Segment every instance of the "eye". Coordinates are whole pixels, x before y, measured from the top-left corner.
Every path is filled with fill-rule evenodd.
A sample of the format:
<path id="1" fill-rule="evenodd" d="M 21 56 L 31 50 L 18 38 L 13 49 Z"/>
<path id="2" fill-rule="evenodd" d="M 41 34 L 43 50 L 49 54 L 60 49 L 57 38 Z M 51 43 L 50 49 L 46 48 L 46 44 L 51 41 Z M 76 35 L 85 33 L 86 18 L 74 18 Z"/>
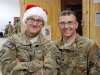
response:
<path id="1" fill-rule="evenodd" d="M 28 18 L 29 21 L 36 21 L 32 18 Z"/>
<path id="2" fill-rule="evenodd" d="M 37 19 L 37 22 L 41 22 L 43 21 L 39 19 L 38 21 Z"/>
<path id="3" fill-rule="evenodd" d="M 71 25 L 75 24 L 71 21 L 70 21 L 66 24 Z"/>
<path id="4" fill-rule="evenodd" d="M 67 23 L 63 22 L 60 22 L 59 25 L 65 25 Z"/>
<path id="5" fill-rule="evenodd" d="M 72 22 L 68 22 L 69 25 L 72 25 L 74 23 Z"/>

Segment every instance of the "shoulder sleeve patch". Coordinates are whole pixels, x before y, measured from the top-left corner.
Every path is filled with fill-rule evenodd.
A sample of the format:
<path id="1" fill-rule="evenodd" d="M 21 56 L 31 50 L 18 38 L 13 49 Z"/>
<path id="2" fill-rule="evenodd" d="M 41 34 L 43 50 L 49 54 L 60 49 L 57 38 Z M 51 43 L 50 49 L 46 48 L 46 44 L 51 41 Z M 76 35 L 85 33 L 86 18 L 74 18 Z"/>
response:
<path id="1" fill-rule="evenodd" d="M 15 44 L 9 41 L 5 43 L 4 46 L 10 48 L 16 47 L 15 46 Z"/>
<path id="2" fill-rule="evenodd" d="M 61 63 L 61 62 L 60 58 L 57 58 L 56 61 L 59 66 Z"/>

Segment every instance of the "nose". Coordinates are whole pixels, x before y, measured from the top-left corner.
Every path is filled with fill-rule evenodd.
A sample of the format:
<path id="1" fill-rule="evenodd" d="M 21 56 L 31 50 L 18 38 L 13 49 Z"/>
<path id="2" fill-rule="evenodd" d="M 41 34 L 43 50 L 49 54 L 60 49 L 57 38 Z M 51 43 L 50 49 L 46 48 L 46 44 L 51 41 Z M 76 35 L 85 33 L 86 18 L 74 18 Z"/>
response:
<path id="1" fill-rule="evenodd" d="M 35 27 L 37 24 L 37 22 L 35 21 L 32 23 Z"/>
<path id="2" fill-rule="evenodd" d="M 63 26 L 66 28 L 70 27 L 69 26 L 67 23 Z"/>

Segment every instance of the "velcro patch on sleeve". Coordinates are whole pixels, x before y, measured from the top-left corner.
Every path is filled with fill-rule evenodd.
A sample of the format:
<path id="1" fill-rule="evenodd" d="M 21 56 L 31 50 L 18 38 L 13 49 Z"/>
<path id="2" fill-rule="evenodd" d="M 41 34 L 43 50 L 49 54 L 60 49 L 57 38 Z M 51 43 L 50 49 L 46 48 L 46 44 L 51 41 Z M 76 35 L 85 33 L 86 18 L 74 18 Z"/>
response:
<path id="1" fill-rule="evenodd" d="M 9 41 L 5 43 L 4 46 L 10 48 L 16 47 L 15 46 L 15 44 Z"/>
<path id="2" fill-rule="evenodd" d="M 57 58 L 56 61 L 59 66 L 61 63 L 60 58 Z"/>

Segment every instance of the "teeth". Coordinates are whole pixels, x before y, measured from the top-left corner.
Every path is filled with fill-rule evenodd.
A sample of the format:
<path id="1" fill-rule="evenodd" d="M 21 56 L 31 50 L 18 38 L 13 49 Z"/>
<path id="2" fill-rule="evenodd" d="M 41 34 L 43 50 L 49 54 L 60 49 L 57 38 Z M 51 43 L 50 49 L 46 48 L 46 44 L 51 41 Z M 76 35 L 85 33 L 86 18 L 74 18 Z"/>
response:
<path id="1" fill-rule="evenodd" d="M 64 30 L 64 32 L 69 32 L 71 30 Z"/>

